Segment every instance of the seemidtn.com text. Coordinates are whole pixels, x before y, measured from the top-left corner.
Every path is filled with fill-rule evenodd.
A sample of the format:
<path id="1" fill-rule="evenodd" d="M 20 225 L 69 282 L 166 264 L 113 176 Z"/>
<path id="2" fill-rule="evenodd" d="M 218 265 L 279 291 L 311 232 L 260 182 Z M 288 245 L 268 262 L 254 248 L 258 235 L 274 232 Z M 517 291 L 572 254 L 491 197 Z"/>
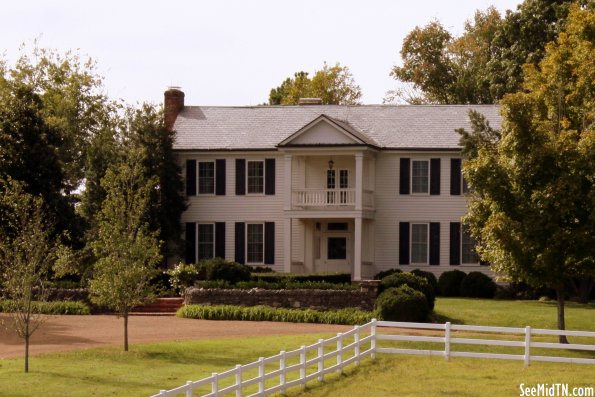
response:
<path id="1" fill-rule="evenodd" d="M 564 383 L 556 383 L 550 384 L 544 383 L 530 386 L 523 384 L 519 384 L 520 392 L 519 396 L 524 397 L 530 396 L 533 397 L 576 397 L 574 396 L 583 397 L 595 397 L 595 388 L 591 386 L 582 386 L 572 387 Z"/>

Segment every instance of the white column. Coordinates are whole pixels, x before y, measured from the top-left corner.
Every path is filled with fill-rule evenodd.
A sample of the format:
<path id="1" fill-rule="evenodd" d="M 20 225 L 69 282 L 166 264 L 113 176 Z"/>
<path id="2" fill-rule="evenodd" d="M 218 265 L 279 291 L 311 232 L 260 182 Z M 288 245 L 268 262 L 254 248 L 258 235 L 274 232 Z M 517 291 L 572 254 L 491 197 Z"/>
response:
<path id="1" fill-rule="evenodd" d="M 291 210 L 292 204 L 291 206 L 292 200 L 292 155 L 286 153 L 284 160 L 285 160 L 284 167 L 284 210 Z"/>
<path id="2" fill-rule="evenodd" d="M 292 220 L 290 217 L 286 217 L 284 223 L 284 273 L 291 273 L 292 251 Z"/>
<path id="3" fill-rule="evenodd" d="M 356 153 L 355 156 L 355 211 L 362 211 L 363 201 L 363 153 Z"/>
<path id="4" fill-rule="evenodd" d="M 352 276 L 353 281 L 361 281 L 362 256 L 362 220 L 361 216 L 355 217 L 354 246 L 354 270 Z"/>

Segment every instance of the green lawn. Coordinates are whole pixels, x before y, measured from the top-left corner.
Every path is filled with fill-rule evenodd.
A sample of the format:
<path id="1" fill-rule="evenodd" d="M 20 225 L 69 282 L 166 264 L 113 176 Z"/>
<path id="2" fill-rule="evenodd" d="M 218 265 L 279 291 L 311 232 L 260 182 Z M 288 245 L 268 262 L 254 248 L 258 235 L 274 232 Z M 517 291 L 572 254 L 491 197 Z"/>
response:
<path id="1" fill-rule="evenodd" d="M 105 348 L 57 354 L 49 354 L 32 357 L 30 374 L 22 373 L 22 359 L 0 359 L 0 395 L 4 397 L 21 396 L 148 396 L 163 388 L 172 388 L 183 384 L 187 380 L 196 380 L 231 368 L 235 365 L 254 361 L 261 356 L 270 356 L 282 350 L 291 350 L 330 335 L 292 336 L 188 341 L 179 341 L 131 346 L 131 351 L 126 353 L 117 348 Z M 449 363 L 438 357 L 380 355 L 374 364 L 368 360 L 360 367 L 349 370 L 350 376 L 331 376 L 322 384 L 312 383 L 301 395 L 299 389 L 290 391 L 289 395 L 312 396 L 486 396 L 518 396 L 521 382 L 531 387 L 537 383 L 567 383 L 571 386 L 595 385 L 595 366 L 545 363 L 534 363 L 526 369 L 519 361 L 453 358 Z M 436 303 L 437 317 L 457 323 L 555 328 L 555 304 L 527 301 L 494 301 L 463 299 L 438 299 Z M 568 329 L 595 330 L 595 305 L 586 306 L 570 304 L 567 311 Z"/>

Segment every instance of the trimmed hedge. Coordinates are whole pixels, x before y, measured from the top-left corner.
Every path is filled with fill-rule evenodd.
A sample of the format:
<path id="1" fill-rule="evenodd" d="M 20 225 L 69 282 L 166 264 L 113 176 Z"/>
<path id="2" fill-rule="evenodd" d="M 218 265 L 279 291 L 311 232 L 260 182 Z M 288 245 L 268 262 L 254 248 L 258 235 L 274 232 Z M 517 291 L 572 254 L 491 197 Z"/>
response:
<path id="1" fill-rule="evenodd" d="M 210 280 L 224 280 L 233 284 L 242 281 L 249 281 L 251 276 L 250 267 L 236 262 L 230 261 L 220 258 L 215 258 L 211 259 L 200 261 L 197 267 L 199 274 L 199 279 Z"/>
<path id="2" fill-rule="evenodd" d="M 218 305 L 209 306 L 203 305 L 186 305 L 178 310 L 177 315 L 179 317 L 195 319 L 216 320 L 264 321 L 304 323 L 338 324 L 351 325 L 359 325 L 370 321 L 373 317 L 373 313 L 362 311 L 355 309 L 344 309 L 333 311 L 327 311 L 274 308 L 266 306 L 258 306 L 246 307 L 240 306 Z"/>
<path id="3" fill-rule="evenodd" d="M 447 271 L 441 274 L 438 280 L 439 292 L 441 296 L 449 297 L 453 297 L 460 296 L 460 288 L 462 280 L 464 279 L 466 275 L 463 271 L 457 270 L 450 270 L 452 271 Z"/>
<path id="4" fill-rule="evenodd" d="M 223 280 L 207 281 L 202 281 L 197 283 L 195 287 L 207 289 L 255 289 L 278 290 L 285 289 L 289 290 L 298 289 L 340 290 L 358 290 L 359 286 L 350 284 L 348 283 L 340 284 L 325 282 L 317 282 L 311 281 L 301 282 L 297 282 L 290 279 L 280 280 L 277 282 L 268 282 L 260 280 L 254 281 L 243 281 L 233 284 Z"/>
<path id="5" fill-rule="evenodd" d="M 292 282 L 298 282 L 302 283 L 307 282 L 323 282 L 337 284 L 351 283 L 351 273 L 310 274 L 301 274 L 279 273 L 253 273 L 250 278 L 254 281 L 277 282 L 285 280 L 289 280 Z"/>
<path id="6" fill-rule="evenodd" d="M 434 293 L 437 295 L 439 292 L 438 281 L 436 277 L 433 273 L 419 269 L 415 269 L 411 271 L 411 273 L 417 276 L 425 278 L 434 290 Z"/>
<path id="7" fill-rule="evenodd" d="M 496 283 L 488 276 L 480 272 L 469 272 L 462 281 L 460 287 L 460 292 L 461 296 L 465 297 L 488 298 L 493 298 L 497 288 Z"/>
<path id="8" fill-rule="evenodd" d="M 425 278 L 416 275 L 408 272 L 397 272 L 382 279 L 380 286 L 380 292 L 384 291 L 390 288 L 397 288 L 403 285 L 406 285 L 415 290 L 422 292 L 426 299 L 430 310 L 433 310 L 435 302 L 435 293 L 433 288 Z"/>
<path id="9" fill-rule="evenodd" d="M 83 302 L 77 301 L 57 301 L 47 302 L 33 301 L 33 312 L 36 313 L 54 315 L 90 315 L 90 309 L 88 305 Z M 16 303 L 11 300 L 0 300 L 0 312 L 10 313 L 16 311 Z"/>
<path id="10" fill-rule="evenodd" d="M 412 288 L 406 285 L 402 285 L 397 288 L 389 288 L 380 294 L 376 301 L 375 310 L 379 319 L 390 321 L 419 322 L 425 322 L 430 311 L 427 300 L 423 293 Z"/>
<path id="11" fill-rule="evenodd" d="M 373 279 L 376 280 L 381 280 L 386 277 L 395 273 L 400 273 L 403 271 L 402 270 L 398 268 L 395 268 L 384 271 L 382 271 L 376 274 Z"/>

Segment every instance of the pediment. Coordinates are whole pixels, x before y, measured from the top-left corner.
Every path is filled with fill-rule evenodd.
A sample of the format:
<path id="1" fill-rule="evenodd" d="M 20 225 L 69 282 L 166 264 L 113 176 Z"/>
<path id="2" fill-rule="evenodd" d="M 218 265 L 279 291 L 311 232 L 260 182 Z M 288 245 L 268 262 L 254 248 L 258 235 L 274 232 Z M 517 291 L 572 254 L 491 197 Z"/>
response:
<path id="1" fill-rule="evenodd" d="M 297 131 L 282 142 L 277 146 L 326 146 L 349 145 L 365 145 L 369 144 L 364 136 L 347 123 L 336 120 L 325 115 L 321 115 Z"/>

